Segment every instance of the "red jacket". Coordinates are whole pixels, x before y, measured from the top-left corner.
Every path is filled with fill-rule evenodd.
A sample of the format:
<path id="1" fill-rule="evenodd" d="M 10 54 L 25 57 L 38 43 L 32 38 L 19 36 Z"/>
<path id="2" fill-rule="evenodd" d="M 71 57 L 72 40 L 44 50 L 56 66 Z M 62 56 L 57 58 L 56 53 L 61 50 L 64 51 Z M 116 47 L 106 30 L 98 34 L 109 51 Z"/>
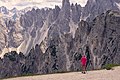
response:
<path id="1" fill-rule="evenodd" d="M 84 55 L 81 59 L 81 63 L 82 65 L 86 65 L 87 59 Z"/>

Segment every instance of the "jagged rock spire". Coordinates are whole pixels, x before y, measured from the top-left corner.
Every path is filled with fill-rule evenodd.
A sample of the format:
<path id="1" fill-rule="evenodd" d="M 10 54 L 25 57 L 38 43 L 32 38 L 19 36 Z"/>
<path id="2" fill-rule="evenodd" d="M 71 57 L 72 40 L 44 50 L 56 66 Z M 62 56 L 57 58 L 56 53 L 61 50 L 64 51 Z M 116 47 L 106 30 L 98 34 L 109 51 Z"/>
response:
<path id="1" fill-rule="evenodd" d="M 64 7 L 67 3 L 70 4 L 69 0 L 63 0 L 62 3 L 62 7 Z"/>

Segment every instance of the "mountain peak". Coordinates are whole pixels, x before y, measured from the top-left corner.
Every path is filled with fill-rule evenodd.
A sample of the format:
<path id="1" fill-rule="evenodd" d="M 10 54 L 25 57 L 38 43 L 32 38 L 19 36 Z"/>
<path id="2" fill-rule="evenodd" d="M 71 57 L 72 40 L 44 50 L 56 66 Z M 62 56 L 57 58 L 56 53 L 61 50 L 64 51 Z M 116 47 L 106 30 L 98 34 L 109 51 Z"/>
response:
<path id="1" fill-rule="evenodd" d="M 70 3 L 69 0 L 63 0 L 62 3 L 62 7 L 65 6 L 66 3 Z"/>
<path id="2" fill-rule="evenodd" d="M 7 14 L 8 14 L 8 11 L 6 7 L 5 6 L 1 6 L 0 9 L 0 13 Z"/>

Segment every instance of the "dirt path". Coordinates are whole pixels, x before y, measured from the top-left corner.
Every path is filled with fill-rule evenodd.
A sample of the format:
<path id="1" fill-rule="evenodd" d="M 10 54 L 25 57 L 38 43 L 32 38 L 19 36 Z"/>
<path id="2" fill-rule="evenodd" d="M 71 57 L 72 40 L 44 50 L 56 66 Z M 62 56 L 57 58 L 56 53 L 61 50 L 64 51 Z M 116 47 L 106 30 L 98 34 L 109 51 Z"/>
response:
<path id="1" fill-rule="evenodd" d="M 116 68 L 113 69 L 115 70 L 102 70 L 92 71 L 88 71 L 87 74 L 83 74 L 80 72 L 74 72 L 68 73 L 56 74 L 42 75 L 35 76 L 21 77 L 6 79 L 3 80 L 120 80 L 120 67 L 116 67 Z"/>

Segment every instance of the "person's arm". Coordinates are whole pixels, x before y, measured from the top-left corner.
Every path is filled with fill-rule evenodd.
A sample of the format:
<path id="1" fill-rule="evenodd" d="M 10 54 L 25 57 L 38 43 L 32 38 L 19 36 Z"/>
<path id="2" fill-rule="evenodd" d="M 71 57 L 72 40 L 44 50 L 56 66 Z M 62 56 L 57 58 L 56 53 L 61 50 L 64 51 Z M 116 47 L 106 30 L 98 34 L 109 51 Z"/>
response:
<path id="1" fill-rule="evenodd" d="M 82 64 L 82 59 L 84 58 L 81 58 L 80 61 Z"/>
<path id="2" fill-rule="evenodd" d="M 87 64 L 87 58 L 85 59 L 86 61 Z"/>

